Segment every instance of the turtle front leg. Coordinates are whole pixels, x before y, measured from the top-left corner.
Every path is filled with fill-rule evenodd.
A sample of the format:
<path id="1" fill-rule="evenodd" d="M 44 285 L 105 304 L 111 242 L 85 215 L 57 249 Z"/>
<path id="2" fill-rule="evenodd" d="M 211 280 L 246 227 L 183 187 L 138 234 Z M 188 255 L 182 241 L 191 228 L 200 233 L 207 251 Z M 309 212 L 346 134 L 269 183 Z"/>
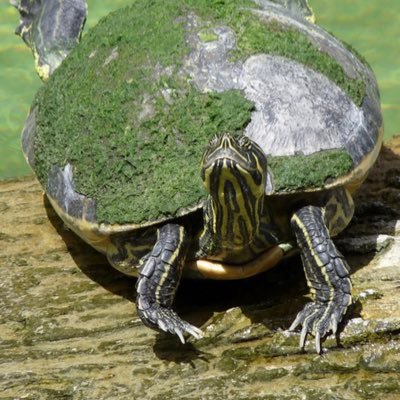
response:
<path id="1" fill-rule="evenodd" d="M 325 222 L 323 209 L 315 206 L 307 206 L 296 212 L 291 219 L 292 228 L 296 236 L 298 245 L 300 249 L 305 275 L 313 297 L 313 302 L 306 304 L 303 310 L 299 313 L 288 330 L 294 330 L 298 325 L 302 325 L 300 345 L 303 349 L 309 332 L 315 336 L 315 345 L 317 353 L 321 354 L 321 339 L 331 331 L 336 334 L 338 325 L 352 301 L 351 294 L 351 285 L 348 266 L 344 258 L 336 248 L 331 238 Z"/>
<path id="2" fill-rule="evenodd" d="M 178 287 L 185 261 L 187 248 L 185 231 L 183 227 L 175 224 L 166 224 L 158 230 L 158 239 L 152 250 L 144 257 L 143 257 L 139 266 L 139 277 L 137 283 L 137 307 L 138 313 L 144 324 L 153 329 L 165 331 L 177 335 L 180 339 L 182 343 L 186 343 L 182 334 L 186 332 L 197 338 L 201 338 L 203 334 L 201 330 L 182 320 L 171 308 L 177 287 Z"/>

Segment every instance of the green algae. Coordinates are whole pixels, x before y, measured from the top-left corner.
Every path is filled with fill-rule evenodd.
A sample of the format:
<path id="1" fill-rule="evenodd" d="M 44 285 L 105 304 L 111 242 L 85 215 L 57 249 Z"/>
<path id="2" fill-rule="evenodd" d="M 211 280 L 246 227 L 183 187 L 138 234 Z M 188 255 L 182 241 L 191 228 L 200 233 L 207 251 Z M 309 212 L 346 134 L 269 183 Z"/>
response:
<path id="1" fill-rule="evenodd" d="M 199 173 L 199 164 L 202 153 L 210 138 L 223 132 L 241 133 L 250 120 L 253 106 L 237 89 L 221 93 L 199 93 L 180 72 L 182 60 L 191 50 L 186 42 L 185 16 L 192 11 L 201 18 L 198 29 L 201 41 L 214 40 L 209 24 L 224 24 L 230 26 L 236 34 L 237 48 L 231 55 L 236 60 L 243 60 L 252 54 L 261 52 L 281 55 L 295 59 L 327 75 L 352 96 L 356 93 L 356 102 L 363 92 L 357 82 L 346 78 L 337 62 L 313 47 L 308 38 L 296 31 L 280 29 L 276 24 L 268 24 L 243 7 L 256 7 L 252 1 L 171 0 L 147 2 L 138 1 L 128 8 L 109 15 L 84 37 L 80 45 L 75 48 L 38 94 L 35 101 L 38 106 L 35 146 L 35 168 L 40 181 L 47 187 L 48 173 L 53 165 L 63 168 L 68 163 L 72 164 L 76 191 L 96 200 L 96 218 L 98 222 L 113 223 L 138 223 L 154 219 L 174 217 L 179 210 L 200 202 L 205 196 Z M 281 185 L 288 189 L 311 186 L 307 181 L 293 176 Z M 276 177 L 281 173 L 279 160 L 274 160 Z M 314 182 L 313 186 L 325 181 L 326 177 Z"/>
<path id="2" fill-rule="evenodd" d="M 243 60 L 254 54 L 262 53 L 271 54 L 288 58 L 297 61 L 326 76 L 338 85 L 357 105 L 361 104 L 365 94 L 365 83 L 360 79 L 353 79 L 347 76 L 344 70 L 336 60 L 316 47 L 306 35 L 295 29 L 283 27 L 278 21 L 268 22 L 263 20 L 252 11 L 244 8 L 255 9 L 255 4 L 250 1 L 243 1 L 227 0 L 217 2 L 210 0 L 186 0 L 203 19 L 209 19 L 212 14 L 216 23 L 225 23 L 232 28 L 235 33 L 238 49 L 232 52 L 233 60 Z M 347 49 L 352 52 L 352 47 L 347 45 Z"/>
<path id="3" fill-rule="evenodd" d="M 174 216 L 178 209 L 192 205 L 200 201 L 205 195 L 199 172 L 199 164 L 202 153 L 211 137 L 225 131 L 242 131 L 250 120 L 253 105 L 237 90 L 217 94 L 197 92 L 187 81 L 176 74 L 181 59 L 188 50 L 185 46 L 185 34 L 181 22 L 176 21 L 180 14 L 173 1 L 167 4 L 155 3 L 146 7 L 139 3 L 100 22 L 95 31 L 90 32 L 53 75 L 51 80 L 39 94 L 37 100 L 41 110 L 37 118 L 38 128 L 35 150 L 38 177 L 42 182 L 47 183 L 47 173 L 53 164 L 62 166 L 70 162 L 73 166 L 76 191 L 96 200 L 96 217 L 99 222 L 120 223 L 128 222 L 138 223 L 151 219 Z M 146 8 L 147 20 L 132 23 L 132 16 L 144 11 L 140 7 Z"/>
<path id="4" fill-rule="evenodd" d="M 284 30 L 276 23 L 271 23 L 268 30 L 261 31 L 266 24 L 259 20 L 255 20 L 252 24 L 247 26 L 238 42 L 239 46 L 237 57 L 241 58 L 246 55 L 261 53 L 273 54 L 291 59 L 299 62 L 324 75 L 337 84 L 357 105 L 361 105 L 363 99 L 365 94 L 365 84 L 363 80 L 359 79 L 352 79 L 347 76 L 344 70 L 338 62 L 327 54 L 322 52 L 313 45 L 308 37 L 298 31 L 290 29 Z"/>
<path id="5" fill-rule="evenodd" d="M 274 178 L 275 191 L 279 192 L 286 191 L 293 191 L 306 188 L 322 187 L 326 184 L 347 173 L 352 169 L 352 160 L 349 154 L 343 150 L 328 150 L 315 153 L 310 155 L 285 156 L 269 157 L 269 165 Z"/>
<path id="6" fill-rule="evenodd" d="M 257 368 L 254 372 L 250 373 L 247 374 L 242 377 L 242 380 L 245 381 L 253 383 L 258 382 L 269 382 L 275 379 L 278 379 L 286 376 L 290 373 L 287 369 L 283 368 L 277 368 L 269 370 L 270 369 L 262 368 Z"/>
<path id="7" fill-rule="evenodd" d="M 211 30 L 204 30 L 199 32 L 199 38 L 204 42 L 211 42 L 217 40 L 218 40 L 218 36 Z"/>

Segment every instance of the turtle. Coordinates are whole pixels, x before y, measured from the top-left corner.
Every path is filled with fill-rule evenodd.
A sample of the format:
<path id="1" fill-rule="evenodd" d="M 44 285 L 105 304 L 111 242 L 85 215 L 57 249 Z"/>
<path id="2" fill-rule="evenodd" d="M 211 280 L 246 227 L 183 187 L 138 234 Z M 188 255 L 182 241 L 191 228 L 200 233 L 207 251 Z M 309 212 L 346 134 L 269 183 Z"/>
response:
<path id="1" fill-rule="evenodd" d="M 363 182 L 376 159 L 382 143 L 383 127 L 377 82 L 368 62 L 349 46 L 314 24 L 312 12 L 305 1 L 227 0 L 137 0 L 128 7 L 109 14 L 81 38 L 87 8 L 84 0 L 67 0 L 55 3 L 50 0 L 22 0 L 17 6 L 21 13 L 21 21 L 17 31 L 33 51 L 39 73 L 46 82 L 37 92 L 23 130 L 23 151 L 54 209 L 68 227 L 93 247 L 106 255 L 111 265 L 125 274 L 136 277 L 136 302 L 138 314 L 146 326 L 178 336 L 183 343 L 188 334 L 199 340 L 203 331 L 182 319 L 173 309 L 174 297 L 182 277 L 197 279 L 243 279 L 263 272 L 295 253 L 300 253 L 312 300 L 298 313 L 288 330 L 294 331 L 301 327 L 300 347 L 305 348 L 308 335 L 314 336 L 316 352 L 321 353 L 322 338 L 336 331 L 352 301 L 349 266 L 332 239 L 347 227 L 354 213 L 353 195 Z"/>

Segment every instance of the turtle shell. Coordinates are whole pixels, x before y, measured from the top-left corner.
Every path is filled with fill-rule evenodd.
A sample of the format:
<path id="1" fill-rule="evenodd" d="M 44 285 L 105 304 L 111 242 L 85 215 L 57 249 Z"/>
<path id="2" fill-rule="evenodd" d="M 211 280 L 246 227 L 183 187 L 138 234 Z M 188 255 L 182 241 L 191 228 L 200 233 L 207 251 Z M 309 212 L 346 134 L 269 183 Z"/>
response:
<path id="1" fill-rule="evenodd" d="M 138 0 L 131 6 L 108 15 L 86 34 L 37 94 L 23 132 L 23 146 L 25 154 L 56 210 L 71 227 L 92 244 L 111 233 L 131 230 L 173 219 L 201 208 L 206 195 L 200 177 L 199 166 L 205 146 L 213 136 L 226 132 L 239 135 L 245 134 L 260 145 L 267 155 L 270 167 L 267 191 L 270 196 L 319 190 L 340 185 L 358 186 L 375 160 L 382 140 L 382 121 L 376 80 L 367 63 L 352 50 L 322 29 L 278 5 L 262 0 L 227 0 L 223 2 L 204 0 L 170 0 L 156 1 Z"/>

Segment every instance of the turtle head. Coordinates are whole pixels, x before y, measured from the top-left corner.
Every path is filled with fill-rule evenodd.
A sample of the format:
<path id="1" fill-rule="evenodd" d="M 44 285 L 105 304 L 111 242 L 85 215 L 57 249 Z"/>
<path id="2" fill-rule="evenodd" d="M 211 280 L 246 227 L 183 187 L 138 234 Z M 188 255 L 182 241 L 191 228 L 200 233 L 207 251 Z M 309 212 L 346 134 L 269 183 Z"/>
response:
<path id="1" fill-rule="evenodd" d="M 263 197 L 265 192 L 267 173 L 267 160 L 265 155 L 261 148 L 253 141 L 244 135 L 236 138 L 229 134 L 225 134 L 211 140 L 203 156 L 201 166 L 201 173 L 204 184 L 206 188 L 212 197 L 226 198 L 226 201 L 243 198 L 243 201 L 249 202 L 252 199 Z"/>
<path id="2" fill-rule="evenodd" d="M 239 250 L 247 246 L 259 232 L 260 223 L 264 210 L 264 199 L 266 187 L 267 169 L 267 162 L 265 154 L 258 145 L 245 136 L 237 138 L 225 133 L 222 137 L 212 139 L 204 153 L 201 168 L 201 173 L 204 184 L 209 193 L 208 203 L 205 209 L 205 224 L 208 234 L 204 235 L 212 244 L 211 248 L 224 248 L 230 250 L 235 249 Z"/>

